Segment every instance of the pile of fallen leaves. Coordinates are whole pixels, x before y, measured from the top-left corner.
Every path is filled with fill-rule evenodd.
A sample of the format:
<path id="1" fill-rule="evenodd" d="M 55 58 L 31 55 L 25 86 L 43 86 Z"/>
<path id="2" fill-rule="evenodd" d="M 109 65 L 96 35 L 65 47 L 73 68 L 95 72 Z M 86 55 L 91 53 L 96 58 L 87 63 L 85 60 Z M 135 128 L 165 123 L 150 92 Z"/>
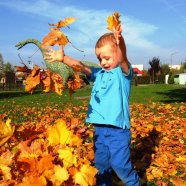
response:
<path id="1" fill-rule="evenodd" d="M 132 143 L 132 158 L 135 166 L 143 182 L 149 182 L 164 186 L 172 185 L 179 186 L 186 185 L 186 153 L 185 149 L 186 139 L 186 114 L 186 107 L 185 103 L 172 105 L 171 104 L 149 103 L 149 105 L 144 105 L 136 104 L 132 105 L 131 109 L 132 117 L 131 121 L 132 129 L 131 129 L 133 138 Z"/>
<path id="2" fill-rule="evenodd" d="M 93 155 L 92 132 L 87 126 L 83 126 L 82 122 L 77 118 L 73 118 L 69 119 L 65 118 L 58 119 L 49 124 L 44 120 L 36 122 L 26 122 L 19 126 L 10 125 L 12 124 L 9 118 L 5 123 L 2 116 L 0 123 L 1 138 L 0 139 L 0 185 L 32 186 L 59 185 L 83 185 L 81 186 L 95 185 L 95 176 L 97 171 L 93 166 Z"/>
<path id="3" fill-rule="evenodd" d="M 35 110 L 33 120 L 30 120 L 29 116 L 31 108 L 21 112 L 28 115 L 29 120 L 20 124 L 13 123 L 9 120 L 4 120 L 6 113 L 1 117 L 0 160 L 0 185 L 39 185 L 95 185 L 95 176 L 97 171 L 93 166 L 93 156 L 92 127 L 83 125 L 86 115 L 87 105 L 79 107 L 68 105 L 65 110 L 55 109 L 51 107 L 47 107 L 43 110 Z M 174 105 L 159 103 L 149 103 L 148 105 L 138 104 L 131 105 L 131 126 L 132 135 L 131 150 L 132 160 L 136 170 L 144 183 L 167 186 L 170 185 L 180 186 L 185 185 L 186 167 L 186 156 L 185 152 L 186 134 L 185 126 L 186 124 L 186 107 L 185 103 L 174 104 Z"/>

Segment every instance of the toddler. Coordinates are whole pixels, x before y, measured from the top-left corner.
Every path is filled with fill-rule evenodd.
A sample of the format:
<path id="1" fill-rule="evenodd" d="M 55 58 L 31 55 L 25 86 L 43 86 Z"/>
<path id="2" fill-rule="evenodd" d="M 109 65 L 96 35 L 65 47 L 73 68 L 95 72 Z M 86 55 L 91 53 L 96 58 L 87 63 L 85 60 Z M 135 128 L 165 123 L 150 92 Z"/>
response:
<path id="1" fill-rule="evenodd" d="M 125 42 L 121 34 L 122 30 L 120 25 L 111 33 L 107 33 L 100 37 L 97 42 L 95 48 L 95 52 L 100 64 L 100 68 L 86 66 L 81 62 L 70 57 L 64 54 L 63 46 L 58 50 L 49 49 L 45 54 L 45 59 L 51 62 L 58 61 L 62 62 L 70 67 L 76 66 L 87 76 L 89 80 L 94 82 L 93 85 L 91 96 L 86 122 L 94 124 L 94 142 L 95 162 L 95 166 L 98 170 L 97 179 L 97 186 L 111 186 L 112 181 L 110 173 L 112 169 L 126 186 L 139 186 L 140 184 L 139 178 L 134 169 L 130 157 L 130 145 L 131 139 L 130 122 L 129 99 L 132 75 L 132 68 L 127 58 Z"/>

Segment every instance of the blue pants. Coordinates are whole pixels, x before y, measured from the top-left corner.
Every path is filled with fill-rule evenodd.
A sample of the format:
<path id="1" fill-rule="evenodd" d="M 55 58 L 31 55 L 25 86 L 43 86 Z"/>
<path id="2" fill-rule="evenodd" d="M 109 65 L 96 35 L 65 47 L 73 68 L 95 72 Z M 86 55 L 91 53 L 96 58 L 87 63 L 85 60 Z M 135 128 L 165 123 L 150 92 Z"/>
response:
<path id="1" fill-rule="evenodd" d="M 95 162 L 95 166 L 98 170 L 97 179 L 97 186 L 111 186 L 112 184 L 111 177 L 110 173 L 112 168 L 125 185 L 126 186 L 139 186 L 140 184 L 140 180 L 138 176 L 133 168 L 130 158 L 130 151 L 131 133 L 129 129 L 123 129 L 106 125 L 97 125 L 99 124 L 95 125 L 94 136 L 94 144 Z"/>

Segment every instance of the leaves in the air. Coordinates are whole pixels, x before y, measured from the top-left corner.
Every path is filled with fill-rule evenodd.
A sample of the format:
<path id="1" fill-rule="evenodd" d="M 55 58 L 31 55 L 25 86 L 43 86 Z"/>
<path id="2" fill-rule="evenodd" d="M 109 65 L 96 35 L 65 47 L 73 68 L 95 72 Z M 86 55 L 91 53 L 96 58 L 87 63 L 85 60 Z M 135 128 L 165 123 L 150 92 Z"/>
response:
<path id="1" fill-rule="evenodd" d="M 67 18 L 65 18 L 64 21 L 60 20 L 57 24 L 49 24 L 49 26 L 54 26 L 54 28 L 50 28 L 50 31 L 47 36 L 45 36 L 42 40 L 41 48 L 42 46 L 43 48 L 47 46 L 62 45 L 64 46 L 69 42 L 68 37 L 59 29 L 65 26 L 67 26 L 76 20 L 75 18 L 71 17 Z"/>
<path id="2" fill-rule="evenodd" d="M 43 38 L 41 47 L 52 46 L 56 45 L 56 44 L 65 46 L 69 41 L 67 37 L 68 36 L 66 36 L 57 28 L 51 28 L 51 30 L 48 35 Z"/>
<path id="3" fill-rule="evenodd" d="M 121 21 L 119 20 L 120 16 L 121 15 L 117 12 L 115 12 L 110 16 L 108 16 L 107 23 L 108 23 L 108 27 L 107 28 L 112 31 L 113 31 L 113 27 L 114 28 L 116 29 L 119 24 L 120 26 Z"/>
<path id="4" fill-rule="evenodd" d="M 70 78 L 67 83 L 68 85 L 68 87 L 70 95 L 72 95 L 73 92 L 78 89 L 82 87 L 83 85 L 83 81 L 80 77 L 79 72 L 80 72 L 80 68 L 76 66 L 71 67 L 73 68 L 74 73 L 74 77 Z"/>
<path id="5" fill-rule="evenodd" d="M 44 69 L 41 73 L 41 70 L 36 64 L 30 74 L 26 79 L 25 82 L 25 91 L 31 93 L 38 87 L 36 86 L 42 85 L 43 89 L 44 92 L 48 92 L 52 91 L 60 95 L 61 95 L 63 90 L 64 90 L 64 87 L 62 82 L 62 78 L 59 74 L 50 72 L 49 69 Z"/>
<path id="6" fill-rule="evenodd" d="M 35 89 L 41 82 L 40 78 L 41 74 L 40 68 L 36 65 L 35 65 L 33 69 L 29 75 L 26 79 L 24 83 L 25 85 L 25 91 L 30 93 L 34 93 L 33 92 Z"/>
<path id="7" fill-rule="evenodd" d="M 63 19 L 65 20 L 61 20 L 56 24 L 51 24 L 49 23 L 50 26 L 55 26 L 56 28 L 60 28 L 66 26 L 67 26 L 76 20 L 76 18 L 70 17 L 68 18 Z"/>

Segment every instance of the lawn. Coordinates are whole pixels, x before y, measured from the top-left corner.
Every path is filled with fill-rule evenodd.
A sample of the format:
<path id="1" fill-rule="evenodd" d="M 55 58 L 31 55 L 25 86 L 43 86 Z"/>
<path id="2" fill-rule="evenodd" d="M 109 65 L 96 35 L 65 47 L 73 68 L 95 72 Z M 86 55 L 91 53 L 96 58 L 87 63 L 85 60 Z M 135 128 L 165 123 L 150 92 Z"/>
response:
<path id="1" fill-rule="evenodd" d="M 59 107 L 63 107 L 65 103 L 81 104 L 82 100 L 87 102 L 88 103 L 91 91 L 91 87 L 87 85 L 87 87 L 77 90 L 70 98 L 68 91 L 64 91 L 62 96 L 60 96 L 54 93 L 42 93 L 44 92 L 38 90 L 36 91 L 32 94 L 25 93 L 24 90 L 18 91 L 5 91 L 7 92 L 0 91 L 0 107 L 2 108 L 3 107 L 9 109 L 13 109 L 13 106 L 17 106 L 30 107 L 34 106 L 37 107 L 43 107 L 47 105 L 51 106 L 57 104 L 58 104 Z M 137 103 L 147 104 L 149 101 L 156 102 L 172 103 L 179 102 L 186 102 L 186 86 L 172 85 L 157 84 L 153 85 L 146 85 L 132 86 L 131 91 L 130 104 Z M 1 113 L 3 112 L 3 109 L 1 109 Z"/>
<path id="2" fill-rule="evenodd" d="M 179 102 L 186 102 L 186 86 L 174 85 L 156 84 L 152 85 L 151 83 L 150 85 L 146 85 L 132 86 L 131 93 L 130 103 L 141 103 L 145 104 L 150 100 L 154 102 L 172 103 Z"/>
<path id="3" fill-rule="evenodd" d="M 24 116 L 20 117 L 24 109 L 29 108 L 33 108 L 38 111 L 43 109 L 47 107 L 61 109 L 65 109 L 68 103 L 75 106 L 81 105 L 79 106 L 87 106 L 90 98 L 91 86 L 87 86 L 78 90 L 70 97 L 68 90 L 65 90 L 61 96 L 54 93 L 44 93 L 40 90 L 36 90 L 33 94 L 25 93 L 24 90 L 12 91 L 0 91 L 0 114 L 5 114 L 11 118 L 15 116 L 19 121 L 23 121 L 28 118 Z M 157 84 L 153 85 L 146 85 L 132 86 L 131 90 L 130 103 L 131 105 L 135 103 L 145 104 L 149 104 L 149 102 L 156 102 L 169 103 L 173 104 L 175 103 L 186 102 L 186 87 L 184 86 L 174 85 Z"/>

